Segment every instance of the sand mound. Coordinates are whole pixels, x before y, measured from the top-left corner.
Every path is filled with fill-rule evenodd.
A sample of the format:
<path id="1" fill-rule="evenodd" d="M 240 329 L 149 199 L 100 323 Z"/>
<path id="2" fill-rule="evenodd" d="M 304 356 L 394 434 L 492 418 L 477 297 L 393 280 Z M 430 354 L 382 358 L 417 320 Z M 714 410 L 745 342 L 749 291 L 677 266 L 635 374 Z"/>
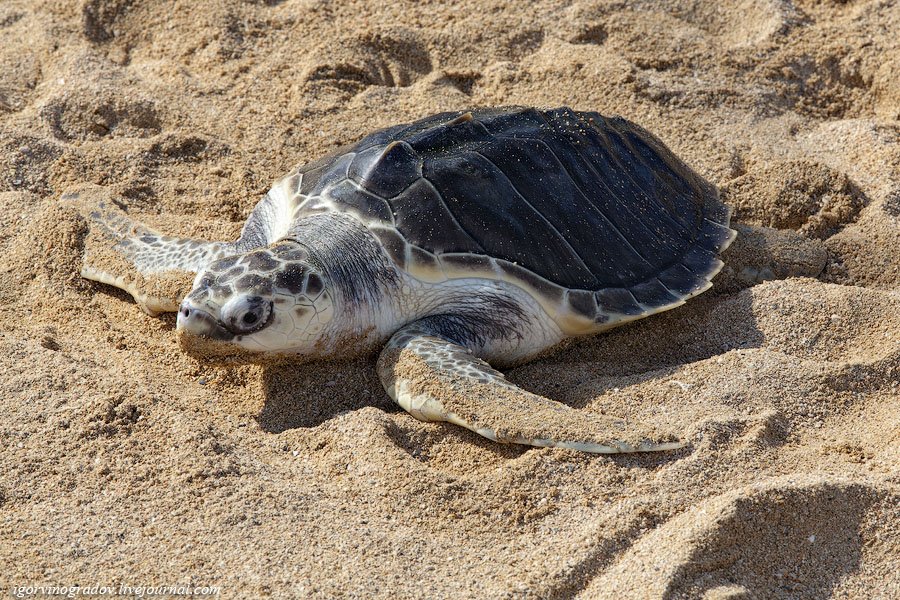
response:
<path id="1" fill-rule="evenodd" d="M 866 515 L 876 504 L 896 517 L 899 498 L 895 492 L 870 485 L 838 479 L 784 476 L 761 482 L 711 498 L 675 517 L 638 541 L 584 591 L 586 597 L 700 597 L 708 599 L 827 597 L 831 594 L 876 597 L 883 592 L 885 571 L 872 568 L 873 557 L 883 560 L 891 550 L 871 524 L 866 522 Z"/>
<path id="2" fill-rule="evenodd" d="M 94 583 L 220 585 L 223 597 L 900 598 L 900 501 L 900 112 L 898 14 L 892 2 L 771 0 L 536 3 L 527 9 L 478 0 L 458 4 L 208 0 L 184 3 L 101 0 L 56 3 L 0 2 L 0 102 L 0 403 L 0 585 Z M 419 423 L 393 406 L 378 383 L 372 358 L 341 364 L 222 369 L 195 363 L 176 348 L 172 315 L 149 318 L 124 294 L 78 277 L 86 232 L 83 217 L 63 192 L 98 194 L 150 226 L 173 235 L 233 240 L 254 203 L 276 177 L 374 129 L 436 112 L 490 104 L 564 105 L 624 115 L 647 127 L 724 192 L 740 232 L 714 289 L 678 309 L 628 326 L 507 373 L 514 382 L 580 409 L 634 418 L 681 434 L 691 445 L 674 453 L 605 457 L 493 444 L 454 426 Z"/>

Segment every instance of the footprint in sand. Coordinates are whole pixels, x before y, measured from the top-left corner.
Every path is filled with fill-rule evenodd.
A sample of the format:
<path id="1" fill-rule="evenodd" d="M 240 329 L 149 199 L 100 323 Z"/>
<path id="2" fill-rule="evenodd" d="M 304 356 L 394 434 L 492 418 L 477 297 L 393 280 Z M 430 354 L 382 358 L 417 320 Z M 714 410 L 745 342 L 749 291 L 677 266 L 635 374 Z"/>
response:
<path id="1" fill-rule="evenodd" d="M 337 107 L 370 86 L 407 87 L 432 71 L 432 60 L 427 49 L 414 33 L 400 28 L 389 31 L 347 36 L 338 44 L 329 43 L 314 49 L 304 62 L 305 66 L 301 87 L 304 94 L 316 98 L 316 103 L 326 107 Z"/>
<path id="2" fill-rule="evenodd" d="M 73 87 L 64 87 L 50 97 L 40 109 L 40 115 L 49 128 L 53 136 L 61 141 L 96 140 L 109 136 L 114 137 L 148 137 L 158 134 L 162 128 L 159 113 L 154 102 L 149 99 L 141 99 L 123 95 L 112 89 L 98 89 L 94 87 Z"/>

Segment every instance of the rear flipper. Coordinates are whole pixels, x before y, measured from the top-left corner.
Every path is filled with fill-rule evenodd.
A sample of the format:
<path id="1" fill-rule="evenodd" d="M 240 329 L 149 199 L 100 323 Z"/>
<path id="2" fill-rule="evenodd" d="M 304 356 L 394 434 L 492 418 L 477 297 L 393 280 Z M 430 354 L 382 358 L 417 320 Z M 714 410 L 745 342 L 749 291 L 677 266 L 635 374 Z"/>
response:
<path id="1" fill-rule="evenodd" d="M 163 236 L 151 229 L 130 220 L 127 215 L 109 202 L 102 202 L 91 207 L 77 201 L 77 195 L 65 195 L 64 199 L 74 201 L 88 222 L 88 232 L 84 241 L 84 255 L 81 273 L 83 277 L 119 288 L 129 293 L 146 313 L 177 312 L 181 299 L 190 291 L 196 272 L 215 259 L 226 254 L 230 244 Z"/>
<path id="2" fill-rule="evenodd" d="M 409 324 L 393 336 L 378 359 L 378 374 L 387 392 L 399 405 L 416 418 L 425 421 L 445 421 L 459 425 L 494 441 L 546 447 L 558 447 L 596 453 L 613 453 L 678 449 L 684 445 L 673 436 L 658 431 L 647 425 L 575 409 L 524 390 L 508 382 L 503 375 L 475 356 L 466 348 L 443 337 L 438 333 L 442 328 L 432 320 Z"/>

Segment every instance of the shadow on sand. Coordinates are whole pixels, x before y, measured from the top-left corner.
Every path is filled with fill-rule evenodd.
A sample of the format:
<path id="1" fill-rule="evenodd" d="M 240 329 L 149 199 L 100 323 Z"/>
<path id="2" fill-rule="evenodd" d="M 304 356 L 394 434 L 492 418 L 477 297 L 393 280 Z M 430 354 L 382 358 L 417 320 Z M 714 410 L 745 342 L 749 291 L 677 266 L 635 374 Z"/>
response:
<path id="1" fill-rule="evenodd" d="M 314 427 L 343 412 L 373 406 L 392 413 L 399 410 L 384 391 L 376 375 L 374 357 L 339 363 L 318 363 L 272 366 L 266 367 L 263 372 L 262 381 L 266 401 L 257 420 L 263 430 L 272 433 L 279 433 L 289 429 Z"/>

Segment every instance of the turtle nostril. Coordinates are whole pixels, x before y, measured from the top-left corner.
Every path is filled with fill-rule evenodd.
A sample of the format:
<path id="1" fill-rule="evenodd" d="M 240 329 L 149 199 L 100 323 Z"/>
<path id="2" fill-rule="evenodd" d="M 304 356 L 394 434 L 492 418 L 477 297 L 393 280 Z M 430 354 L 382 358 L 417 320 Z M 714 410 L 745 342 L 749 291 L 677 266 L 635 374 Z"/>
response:
<path id="1" fill-rule="evenodd" d="M 186 318 L 190 317 L 191 313 L 192 312 L 190 308 L 186 306 L 183 306 L 180 312 L 183 317 Z"/>

